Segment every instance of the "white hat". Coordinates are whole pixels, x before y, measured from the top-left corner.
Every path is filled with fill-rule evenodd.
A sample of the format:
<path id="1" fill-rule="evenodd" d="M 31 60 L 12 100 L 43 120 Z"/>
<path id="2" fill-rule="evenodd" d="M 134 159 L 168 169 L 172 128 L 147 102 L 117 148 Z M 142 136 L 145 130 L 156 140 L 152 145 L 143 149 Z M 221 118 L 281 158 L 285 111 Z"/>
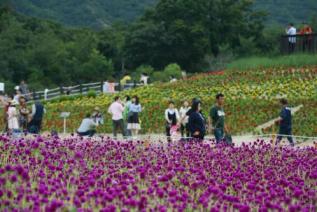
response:
<path id="1" fill-rule="evenodd" d="M 19 86 L 15 86 L 15 90 L 19 90 L 21 88 Z"/>

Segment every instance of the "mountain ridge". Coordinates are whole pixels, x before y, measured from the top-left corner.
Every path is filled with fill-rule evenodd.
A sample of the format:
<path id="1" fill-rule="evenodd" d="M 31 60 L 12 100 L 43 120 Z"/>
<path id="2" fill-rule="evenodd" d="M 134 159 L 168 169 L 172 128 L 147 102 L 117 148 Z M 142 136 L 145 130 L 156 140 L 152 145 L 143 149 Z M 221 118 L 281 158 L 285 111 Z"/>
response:
<path id="1" fill-rule="evenodd" d="M 15 10 L 25 15 L 32 16 L 39 18 L 51 20 L 58 22 L 67 26 L 80 27 L 101 28 L 110 25 L 114 22 L 123 22 L 130 23 L 143 14 L 146 9 L 154 6 L 160 0 L 75 0 L 65 0 L 61 1 L 51 0 L 8 0 Z M 267 23 L 284 25 L 290 22 L 294 22 L 299 24 L 305 21 L 309 21 L 313 15 L 317 16 L 317 5 L 316 0 L 303 0 L 299 2 L 298 0 L 254 0 L 254 8 L 260 10 L 266 11 L 268 14 L 268 19 Z"/>

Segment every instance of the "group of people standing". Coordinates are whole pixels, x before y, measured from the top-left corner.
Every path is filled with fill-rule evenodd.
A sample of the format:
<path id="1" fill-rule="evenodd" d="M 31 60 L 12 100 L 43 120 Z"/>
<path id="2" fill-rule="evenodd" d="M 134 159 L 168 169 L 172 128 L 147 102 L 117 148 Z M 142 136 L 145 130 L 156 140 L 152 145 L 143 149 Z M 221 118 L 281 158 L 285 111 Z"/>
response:
<path id="1" fill-rule="evenodd" d="M 289 53 L 291 53 L 295 52 L 296 44 L 298 41 L 296 36 L 299 35 L 303 37 L 302 40 L 302 47 L 303 52 L 312 50 L 312 46 L 313 38 L 311 35 L 313 34 L 313 30 L 307 23 L 303 23 L 303 27 L 298 31 L 294 25 L 293 23 L 290 23 L 286 29 L 286 33 L 288 36 L 289 50 L 288 48 Z"/>
<path id="2" fill-rule="evenodd" d="M 116 96 L 112 104 L 108 107 L 108 112 L 112 117 L 113 135 L 116 139 L 119 131 L 125 137 L 136 137 L 141 129 L 141 125 L 139 115 L 142 111 L 142 107 L 138 96 L 134 96 L 131 98 L 130 96 L 126 96 L 124 101 L 121 101 L 120 97 Z M 99 108 L 95 109 L 94 115 L 87 114 L 77 131 L 78 134 L 82 136 L 93 136 L 96 132 L 95 128 L 104 123 L 103 122 L 103 116 L 100 112 Z M 102 120 L 101 122 L 97 120 Z"/>
<path id="3" fill-rule="evenodd" d="M 224 110 L 225 96 L 220 93 L 215 96 L 215 104 L 211 107 L 207 120 L 202 113 L 202 103 L 199 99 L 195 98 L 191 101 L 193 106 L 189 107 L 189 101 L 184 101 L 182 106 L 179 111 L 175 107 L 175 103 L 172 101 L 169 102 L 169 107 L 165 110 L 166 132 L 167 140 L 171 141 L 174 133 L 176 133 L 180 129 L 182 138 L 183 140 L 190 139 L 195 139 L 199 141 L 203 140 L 208 132 L 214 135 L 217 144 L 221 143 L 232 144 L 232 138 L 228 127 L 225 122 L 226 114 Z M 285 99 L 280 99 L 281 108 L 282 108 L 278 119 L 275 123 L 279 126 L 279 130 L 276 143 L 278 143 L 285 137 L 287 138 L 291 146 L 295 146 L 292 134 L 292 113 L 291 109 L 288 105 L 288 101 Z"/>
<path id="4" fill-rule="evenodd" d="M 28 106 L 26 97 L 20 96 L 18 100 L 11 97 L 9 97 L 3 102 L 4 108 L 4 113 L 5 131 L 11 134 L 15 134 L 23 132 L 26 133 L 39 134 L 41 129 L 42 124 L 42 120 L 45 112 L 45 108 L 41 102 L 37 101 L 29 108 Z"/>
<path id="5" fill-rule="evenodd" d="M 199 141 L 203 140 L 208 132 L 213 134 L 217 144 L 222 143 L 231 144 L 232 140 L 229 129 L 226 124 L 225 121 L 226 114 L 224 110 L 225 98 L 224 94 L 218 93 L 215 98 L 215 103 L 211 108 L 209 112 L 208 118 L 205 118 L 202 111 L 202 102 L 197 98 L 192 99 L 191 107 L 188 100 L 184 101 L 183 104 L 179 110 L 175 107 L 175 103 L 173 101 L 169 101 L 169 105 L 164 114 L 166 125 L 165 125 L 167 140 L 172 141 L 173 136 L 180 131 L 182 140 L 190 140 L 195 139 Z M 141 122 L 138 115 L 143 111 L 138 96 L 133 96 L 131 99 L 128 95 L 122 102 L 119 96 L 116 96 L 113 102 L 108 109 L 108 113 L 112 115 L 113 134 L 114 138 L 117 138 L 118 131 L 122 133 L 123 137 L 136 137 L 141 129 Z M 292 114 L 286 99 L 280 100 L 282 108 L 279 118 L 276 123 L 280 126 L 279 135 L 277 138 L 277 142 L 281 141 L 283 137 L 287 137 L 292 147 L 294 144 L 292 137 Z M 98 107 L 94 111 L 93 115 L 87 114 L 86 118 L 83 120 L 77 132 L 80 136 L 93 136 L 96 132 L 95 128 L 104 123 L 103 116 Z"/>
<path id="6" fill-rule="evenodd" d="M 223 108 L 224 102 L 224 95 L 219 93 L 216 97 L 216 104 L 211 108 L 210 113 L 208 119 L 205 118 L 202 112 L 202 103 L 199 99 L 195 98 L 192 101 L 191 108 L 187 100 L 183 102 L 183 106 L 181 107 L 179 111 L 175 108 L 175 103 L 172 101 L 169 102 L 169 106 L 165 112 L 166 128 L 166 132 L 167 140 L 171 141 L 174 134 L 180 129 L 182 139 L 193 139 L 203 140 L 208 131 L 213 131 L 214 135 L 216 139 L 217 143 L 219 143 L 225 140 L 227 143 L 230 142 L 226 137 L 228 138 L 229 132 L 227 127 L 225 124 L 225 113 Z"/>

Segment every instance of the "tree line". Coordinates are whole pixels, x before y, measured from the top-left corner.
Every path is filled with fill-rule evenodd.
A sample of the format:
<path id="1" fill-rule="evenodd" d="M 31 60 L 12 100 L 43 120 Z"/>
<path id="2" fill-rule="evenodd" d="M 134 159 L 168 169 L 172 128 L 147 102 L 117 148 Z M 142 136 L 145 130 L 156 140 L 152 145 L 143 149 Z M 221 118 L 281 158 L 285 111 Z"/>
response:
<path id="1" fill-rule="evenodd" d="M 67 28 L 57 23 L 24 16 L 17 13 L 9 6 L 3 5 L 0 10 L 0 81 L 6 83 L 7 87 L 11 88 L 22 80 L 27 80 L 32 90 L 96 81 L 118 79 L 125 73 L 131 73 L 137 76 L 142 72 L 149 72 L 159 79 L 163 79 L 162 73 L 172 73 L 164 70 L 171 64 L 178 64 L 180 69 L 190 72 L 198 72 L 210 69 L 209 60 L 215 60 L 222 54 L 230 52 L 236 57 L 258 54 L 270 54 L 277 51 L 279 35 L 284 31 L 278 27 L 268 28 L 264 26 L 266 12 L 254 10 L 252 0 L 160 0 L 155 7 L 147 11 L 137 20 L 130 24 L 116 23 L 99 31 L 83 28 Z"/>

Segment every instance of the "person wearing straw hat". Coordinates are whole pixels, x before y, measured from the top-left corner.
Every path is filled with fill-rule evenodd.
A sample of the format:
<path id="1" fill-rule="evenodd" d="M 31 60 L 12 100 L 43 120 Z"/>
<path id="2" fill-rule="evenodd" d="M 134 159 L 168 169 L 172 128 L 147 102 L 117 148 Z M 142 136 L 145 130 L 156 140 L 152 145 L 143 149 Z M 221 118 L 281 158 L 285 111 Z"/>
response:
<path id="1" fill-rule="evenodd" d="M 92 116 L 93 121 L 98 125 L 96 126 L 102 125 L 104 124 L 104 120 L 103 115 L 100 110 L 100 108 L 96 106 L 94 109 L 94 111 L 92 115 Z"/>
<path id="2" fill-rule="evenodd" d="M 20 107 L 19 108 L 19 123 L 20 127 L 24 130 L 22 131 L 27 131 L 28 124 L 29 120 L 30 110 L 28 109 L 26 101 L 27 101 L 25 97 L 23 96 L 21 96 L 19 100 Z"/>
<path id="3" fill-rule="evenodd" d="M 280 100 L 280 103 L 282 107 L 282 110 L 281 110 L 279 119 L 275 123 L 279 125 L 279 134 L 277 137 L 276 144 L 279 144 L 283 137 L 287 137 L 288 140 L 291 146 L 293 146 L 295 145 L 293 140 L 292 133 L 292 114 L 291 109 L 292 108 L 288 107 L 288 101 L 284 98 Z"/>

